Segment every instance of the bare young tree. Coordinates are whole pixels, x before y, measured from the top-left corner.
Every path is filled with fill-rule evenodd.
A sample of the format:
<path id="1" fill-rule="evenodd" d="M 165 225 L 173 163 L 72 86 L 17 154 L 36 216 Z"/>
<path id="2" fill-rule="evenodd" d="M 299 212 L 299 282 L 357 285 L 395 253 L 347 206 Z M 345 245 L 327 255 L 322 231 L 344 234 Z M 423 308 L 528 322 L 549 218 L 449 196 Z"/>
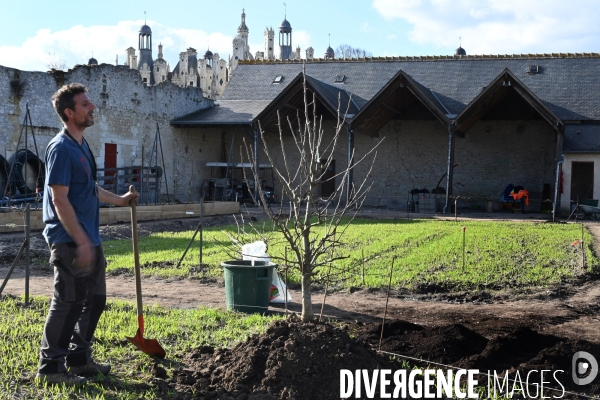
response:
<path id="1" fill-rule="evenodd" d="M 336 48 L 335 53 L 335 58 L 359 58 L 372 57 L 372 53 L 363 49 L 353 47 L 347 44 L 341 44 Z"/>
<path id="2" fill-rule="evenodd" d="M 342 258 L 333 250 L 343 242 L 344 233 L 362 206 L 371 185 L 370 174 L 376 158 L 376 146 L 366 152 L 358 159 L 354 161 L 354 148 L 351 155 L 352 163 L 330 179 L 326 174 L 334 159 L 334 154 L 345 131 L 347 109 L 343 110 L 338 97 L 337 123 L 332 135 L 327 135 L 323 126 L 323 118 L 316 115 L 317 103 L 315 94 L 309 95 L 304 71 L 303 91 L 304 95 L 304 116 L 299 110 L 294 122 L 289 118 L 283 122 L 278 112 L 279 142 L 271 152 L 266 135 L 259 122 L 264 154 L 273 167 L 275 176 L 281 188 L 281 197 L 279 207 L 269 205 L 261 186 L 257 184 L 259 198 L 254 200 L 260 204 L 266 214 L 273 222 L 276 230 L 281 232 L 292 254 L 287 264 L 301 273 L 302 305 L 302 320 L 307 321 L 314 318 L 311 296 L 311 285 L 314 277 L 324 267 Z M 367 172 L 357 185 L 353 184 L 348 191 L 346 182 L 352 170 L 364 161 L 366 165 Z M 246 153 L 251 164 L 252 175 L 255 182 L 260 182 L 259 166 L 254 163 L 255 155 L 252 146 L 245 145 Z M 335 183 L 332 195 L 322 197 L 318 191 L 322 184 L 331 180 Z M 274 154 L 280 154 L 281 160 L 274 159 Z"/>

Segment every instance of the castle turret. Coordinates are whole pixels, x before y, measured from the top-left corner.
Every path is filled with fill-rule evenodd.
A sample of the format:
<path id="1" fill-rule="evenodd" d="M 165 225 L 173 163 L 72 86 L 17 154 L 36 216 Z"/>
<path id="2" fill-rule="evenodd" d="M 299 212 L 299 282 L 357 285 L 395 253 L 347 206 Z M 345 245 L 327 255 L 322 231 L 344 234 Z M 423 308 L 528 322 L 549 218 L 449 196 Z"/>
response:
<path id="1" fill-rule="evenodd" d="M 314 57 L 314 51 L 313 47 L 310 47 L 306 49 L 306 59 L 309 60 L 313 59 Z"/>
<path id="2" fill-rule="evenodd" d="M 139 35 L 139 52 L 138 69 L 142 77 L 142 81 L 148 85 L 154 85 L 153 69 L 152 46 L 152 31 L 148 25 L 144 25 L 140 28 Z"/>
<path id="3" fill-rule="evenodd" d="M 237 36 L 233 39 L 233 50 L 232 55 L 230 61 L 230 67 L 232 72 L 236 68 L 239 60 L 250 60 L 254 59 L 250 52 L 248 41 L 248 36 L 249 30 L 246 24 L 245 19 L 246 15 L 243 8 L 241 16 L 241 22 L 238 28 L 238 32 Z"/>
<path id="4" fill-rule="evenodd" d="M 138 69 L 137 66 L 138 65 L 137 61 L 137 57 L 135 53 L 135 49 L 133 47 L 129 47 L 126 51 L 127 52 L 126 65 L 127 65 L 132 69 Z"/>
<path id="5" fill-rule="evenodd" d="M 265 42 L 265 46 L 264 59 L 268 60 L 272 60 L 275 58 L 274 47 L 274 31 L 272 27 L 267 27 L 265 30 L 264 34 Z"/>
<path id="6" fill-rule="evenodd" d="M 167 80 L 169 73 L 169 65 L 163 57 L 163 48 L 162 44 L 159 44 L 158 49 L 158 58 L 154 61 L 153 74 L 154 82 L 157 83 L 163 82 Z"/>
<path id="7" fill-rule="evenodd" d="M 292 28 L 290 23 L 284 18 L 279 28 L 279 50 L 278 59 L 285 60 L 293 58 L 292 49 Z"/>
<path id="8" fill-rule="evenodd" d="M 330 59 L 330 60 L 334 59 L 335 55 L 335 52 L 329 45 L 325 52 L 324 57 L 326 59 Z"/>

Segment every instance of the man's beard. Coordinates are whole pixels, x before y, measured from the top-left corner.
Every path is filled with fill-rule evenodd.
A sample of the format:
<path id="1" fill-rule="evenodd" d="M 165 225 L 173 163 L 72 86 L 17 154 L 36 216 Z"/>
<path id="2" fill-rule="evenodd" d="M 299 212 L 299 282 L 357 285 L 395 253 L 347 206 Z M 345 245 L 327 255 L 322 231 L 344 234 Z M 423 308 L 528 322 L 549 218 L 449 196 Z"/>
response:
<path id="1" fill-rule="evenodd" d="M 86 128 L 94 125 L 94 120 L 91 118 L 86 118 L 81 122 L 76 123 L 77 128 L 81 129 L 85 129 Z"/>

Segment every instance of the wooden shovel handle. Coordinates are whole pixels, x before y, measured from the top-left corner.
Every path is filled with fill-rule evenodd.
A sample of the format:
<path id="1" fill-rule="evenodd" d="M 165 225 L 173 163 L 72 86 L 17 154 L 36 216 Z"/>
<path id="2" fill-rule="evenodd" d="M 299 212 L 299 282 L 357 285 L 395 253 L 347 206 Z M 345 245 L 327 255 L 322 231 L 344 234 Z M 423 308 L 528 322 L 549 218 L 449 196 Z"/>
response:
<path id="1" fill-rule="evenodd" d="M 136 199 L 132 199 L 130 202 L 131 214 L 132 234 L 132 238 L 134 258 L 135 281 L 136 285 L 136 290 L 137 312 L 138 317 L 143 316 L 142 290 L 141 287 L 141 276 L 139 258 L 138 235 L 137 223 L 136 206 Z M 129 188 L 129 193 L 134 193 L 136 192 L 135 188 L 132 184 Z M 143 325 L 139 327 L 143 330 Z"/>

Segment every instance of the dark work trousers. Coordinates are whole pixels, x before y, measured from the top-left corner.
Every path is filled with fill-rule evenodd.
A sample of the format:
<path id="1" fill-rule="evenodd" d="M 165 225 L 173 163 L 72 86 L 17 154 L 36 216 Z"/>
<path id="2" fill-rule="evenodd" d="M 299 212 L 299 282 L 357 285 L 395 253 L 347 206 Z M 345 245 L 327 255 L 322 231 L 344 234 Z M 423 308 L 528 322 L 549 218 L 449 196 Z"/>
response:
<path id="1" fill-rule="evenodd" d="M 40 355 L 39 373 L 47 374 L 64 372 L 68 366 L 82 366 L 91 360 L 91 349 L 94 332 L 106 304 L 106 285 L 105 276 L 106 262 L 104 257 L 102 245 L 95 247 L 95 255 L 93 259 L 91 271 L 83 272 L 71 266 L 76 255 L 76 247 L 75 243 L 50 244 L 51 257 L 50 261 L 54 266 L 54 291 L 43 334 Z"/>

